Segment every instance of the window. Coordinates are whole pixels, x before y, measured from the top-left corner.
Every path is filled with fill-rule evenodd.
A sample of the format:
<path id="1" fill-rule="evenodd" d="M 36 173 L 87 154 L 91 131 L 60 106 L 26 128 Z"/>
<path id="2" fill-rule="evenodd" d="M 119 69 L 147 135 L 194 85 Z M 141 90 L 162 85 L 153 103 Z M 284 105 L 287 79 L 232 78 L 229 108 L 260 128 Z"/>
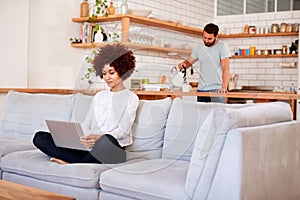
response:
<path id="1" fill-rule="evenodd" d="M 276 11 L 285 11 L 300 10 L 300 0 L 248 0 L 217 0 L 217 16 L 234 15 L 245 14 L 260 13 L 275 12 L 275 8 L 277 7 Z M 277 2 L 277 6 L 276 5 Z"/>
<path id="2" fill-rule="evenodd" d="M 217 3 L 217 14 L 218 16 L 229 15 L 234 15 L 243 14 L 244 0 L 228 0 L 226 1 L 222 0 L 218 0 Z"/>

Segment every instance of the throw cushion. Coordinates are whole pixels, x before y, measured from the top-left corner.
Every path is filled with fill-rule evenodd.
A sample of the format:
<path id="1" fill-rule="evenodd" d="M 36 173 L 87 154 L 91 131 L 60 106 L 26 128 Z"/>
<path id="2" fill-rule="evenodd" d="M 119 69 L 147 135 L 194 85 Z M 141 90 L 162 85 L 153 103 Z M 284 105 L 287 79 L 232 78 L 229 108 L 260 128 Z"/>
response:
<path id="1" fill-rule="evenodd" d="M 160 100 L 140 100 L 135 121 L 133 127 L 133 144 L 126 148 L 127 154 L 127 160 L 135 158 L 161 158 L 161 152 L 163 144 L 163 139 L 165 131 L 165 126 L 167 119 L 168 115 L 172 102 L 171 98 L 167 98 Z"/>
<path id="2" fill-rule="evenodd" d="M 185 160 L 189 161 L 191 157 L 194 145 L 194 142 L 198 131 L 209 114 L 213 109 L 228 107 L 233 108 L 237 108 L 253 106 L 255 104 L 231 104 L 215 103 L 211 103 L 195 102 L 187 100 L 183 100 L 179 98 L 175 98 L 173 102 L 167 121 L 165 134 L 164 139 L 164 145 L 162 154 L 162 158 L 167 159 L 176 159 Z"/>
<path id="3" fill-rule="evenodd" d="M 185 188 L 186 188 L 187 194 L 190 199 L 207 199 L 207 196 L 212 183 L 213 177 L 215 173 L 224 142 L 228 131 L 234 128 L 257 126 L 287 121 L 292 121 L 292 113 L 289 104 L 282 102 L 273 102 L 271 103 L 265 103 L 254 106 L 237 109 L 227 108 L 220 108 L 213 111 L 205 121 L 203 125 L 198 132 L 194 148 L 191 159 L 191 163 L 187 175 L 187 180 Z"/>
<path id="4" fill-rule="evenodd" d="M 73 101 L 73 95 L 67 95 L 45 94 L 33 94 L 17 92 L 13 91 L 9 91 L 6 97 L 4 102 L 3 113 L 2 118 L 0 122 L 0 133 L 4 133 L 15 134 L 30 137 L 35 133 L 40 130 L 48 131 L 45 121 L 45 119 L 60 120 L 66 121 L 70 121 L 71 117 Z"/>

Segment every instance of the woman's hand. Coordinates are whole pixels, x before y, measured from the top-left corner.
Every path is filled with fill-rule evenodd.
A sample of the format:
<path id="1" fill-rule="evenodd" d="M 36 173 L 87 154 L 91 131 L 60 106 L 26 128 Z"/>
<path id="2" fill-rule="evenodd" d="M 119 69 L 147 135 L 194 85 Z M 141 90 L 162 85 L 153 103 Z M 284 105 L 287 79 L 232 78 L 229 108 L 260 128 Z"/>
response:
<path id="1" fill-rule="evenodd" d="M 85 147 L 89 148 L 92 148 L 95 144 L 97 140 L 99 140 L 102 136 L 102 134 L 91 134 L 87 136 L 82 136 L 80 139 L 81 145 L 82 143 Z"/>

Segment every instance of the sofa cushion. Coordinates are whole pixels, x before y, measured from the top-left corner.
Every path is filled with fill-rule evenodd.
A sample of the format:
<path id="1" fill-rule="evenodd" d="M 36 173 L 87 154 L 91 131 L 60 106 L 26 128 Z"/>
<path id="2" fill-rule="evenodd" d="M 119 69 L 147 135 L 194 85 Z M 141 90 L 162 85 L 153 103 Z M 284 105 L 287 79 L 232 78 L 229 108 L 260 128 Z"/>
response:
<path id="1" fill-rule="evenodd" d="M 45 121 L 45 119 L 52 119 L 59 120 L 70 121 L 72 112 L 73 100 L 73 95 L 67 95 L 45 94 L 33 94 L 17 92 L 13 91 L 9 91 L 6 97 L 4 102 L 3 113 L 2 118 L 0 122 L 0 133 L 7 133 L 30 137 L 35 133 L 40 130 L 48 131 Z"/>
<path id="2" fill-rule="evenodd" d="M 32 143 L 31 138 L 24 137 L 20 137 L 15 135 L 9 134 L 0 134 L 0 158 L 5 155 L 9 153 L 17 151 L 26 150 L 35 149 L 34 145 Z"/>
<path id="3" fill-rule="evenodd" d="M 90 107 L 90 105 L 93 99 L 93 96 L 86 95 L 79 93 L 78 93 L 74 95 L 73 108 L 72 116 L 71 117 L 71 121 L 75 121 L 76 122 L 81 123 L 83 122 L 88 111 Z"/>
<path id="4" fill-rule="evenodd" d="M 78 163 L 62 165 L 50 161 L 48 156 L 38 150 L 29 150 L 25 151 L 21 151 L 15 152 L 8 154 L 2 158 L 1 163 L 2 172 L 6 172 L 18 174 L 41 180 L 73 186 L 85 188 L 99 188 L 99 180 L 100 174 L 104 171 L 113 167 L 118 166 L 125 164 L 126 163 L 116 164 L 111 164 L 107 165 L 103 164 L 90 164 Z"/>
<path id="5" fill-rule="evenodd" d="M 117 167 L 113 169 L 106 171 L 101 174 L 100 181 L 100 186 L 103 191 L 111 193 L 118 194 L 122 196 L 134 197 L 134 199 L 142 199 L 146 200 L 159 199 L 185 199 L 184 185 L 185 183 L 187 170 L 190 162 L 178 160 L 151 159 L 149 160 Z"/>
<path id="6" fill-rule="evenodd" d="M 162 155 L 162 158 L 167 159 L 173 159 L 190 160 L 192 153 L 195 139 L 198 131 L 207 117 L 214 109 L 226 107 L 237 108 L 253 106 L 253 104 L 234 104 L 212 103 L 194 102 L 180 99 L 180 98 L 174 99 L 168 116 L 164 138 L 164 143 Z"/>
<path id="7" fill-rule="evenodd" d="M 229 130 L 240 127 L 249 127 L 288 121 L 292 121 L 292 113 L 289 104 L 282 102 L 273 102 L 271 103 L 265 103 L 254 106 L 237 109 L 227 108 L 219 108 L 213 111 L 205 121 L 203 125 L 199 130 L 195 143 L 194 149 L 192 154 L 191 161 L 187 176 L 186 189 L 188 195 L 190 199 L 206 199 L 215 173 L 226 135 Z"/>
<path id="8" fill-rule="evenodd" d="M 163 144 L 163 139 L 165 131 L 165 127 L 168 115 L 172 102 L 171 98 L 166 98 L 159 100 L 140 100 L 135 121 L 133 125 L 133 144 L 126 148 L 127 156 L 128 160 L 135 158 L 160 158 Z"/>

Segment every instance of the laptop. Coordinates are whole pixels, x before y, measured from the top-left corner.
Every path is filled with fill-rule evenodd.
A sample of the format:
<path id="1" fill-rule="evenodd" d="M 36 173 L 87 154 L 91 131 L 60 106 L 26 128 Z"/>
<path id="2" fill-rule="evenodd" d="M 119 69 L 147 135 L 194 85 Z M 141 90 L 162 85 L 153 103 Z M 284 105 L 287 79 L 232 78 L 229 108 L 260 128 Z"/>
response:
<path id="1" fill-rule="evenodd" d="M 75 122 L 63 121 L 49 120 L 45 120 L 46 123 L 51 134 L 55 144 L 57 147 L 61 147 L 80 150 L 88 151 L 91 150 L 80 143 L 80 137 L 85 135 L 83 131 L 80 123 Z"/>

